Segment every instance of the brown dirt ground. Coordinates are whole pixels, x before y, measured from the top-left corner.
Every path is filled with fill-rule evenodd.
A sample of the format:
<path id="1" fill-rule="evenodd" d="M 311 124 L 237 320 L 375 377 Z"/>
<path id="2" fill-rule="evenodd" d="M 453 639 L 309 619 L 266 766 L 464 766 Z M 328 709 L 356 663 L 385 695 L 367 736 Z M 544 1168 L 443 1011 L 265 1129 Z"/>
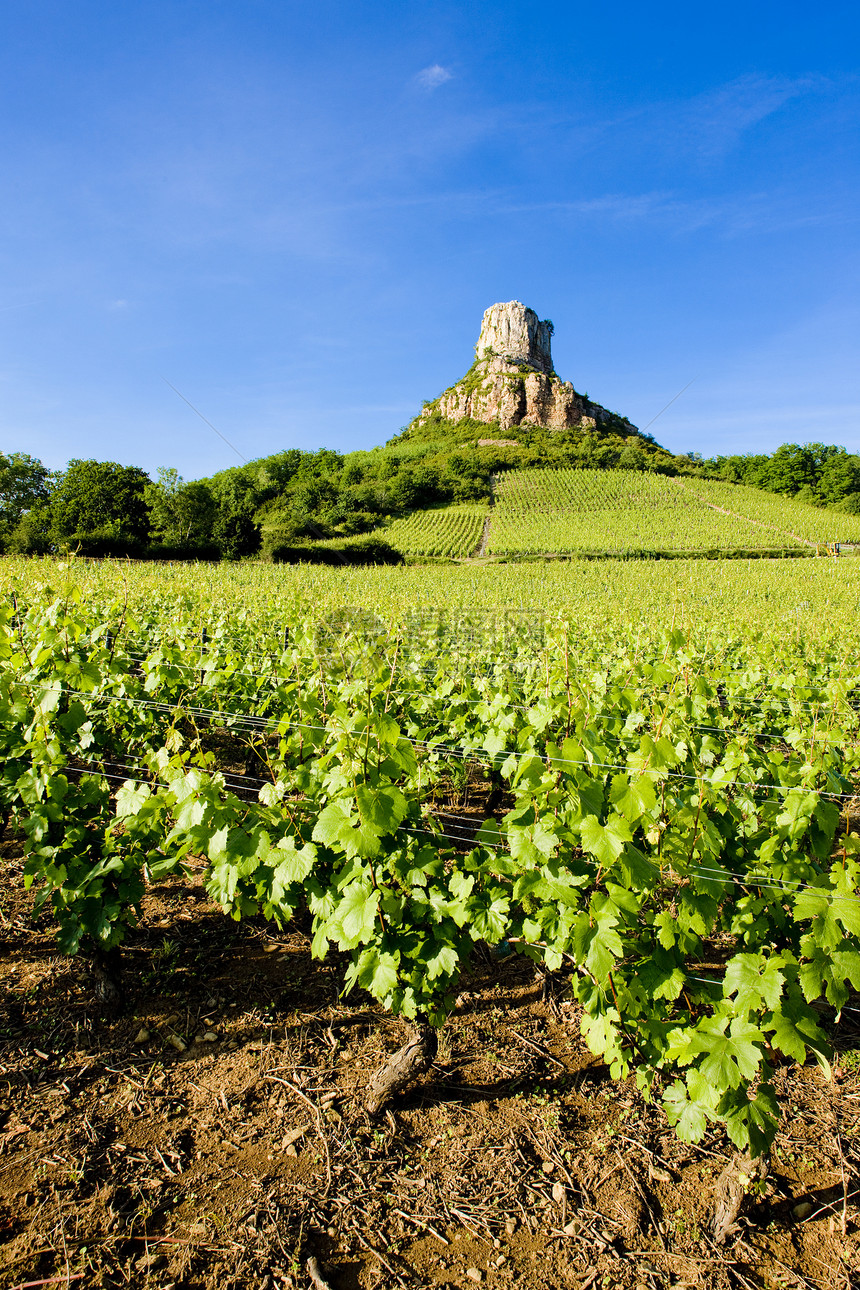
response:
<path id="1" fill-rule="evenodd" d="M 0 1288 L 43 1286 L 277 1290 L 311 1284 L 305 1262 L 315 1255 L 333 1290 L 377 1287 L 630 1287 L 849 1287 L 860 1282 L 860 1013 L 846 1012 L 833 1036 L 840 1052 L 830 1084 L 816 1067 L 782 1066 L 777 1077 L 785 1115 L 764 1194 L 750 1198 L 737 1232 L 718 1248 L 707 1235 L 713 1184 L 732 1150 L 720 1131 L 695 1148 L 678 1142 L 658 1109 L 644 1105 L 631 1082 L 614 1084 L 580 1039 L 575 1009 L 563 1001 L 563 980 L 541 982 L 530 963 L 513 956 L 481 962 L 467 982 L 431 1073 L 376 1123 L 364 1114 L 360 1100 L 371 1073 L 409 1031 L 359 995 L 339 1000 L 343 962 L 313 963 L 303 928 L 277 933 L 261 923 L 232 924 L 195 884 L 179 878 L 149 891 L 143 922 L 124 951 L 129 1007 L 125 1015 L 109 1018 L 96 1006 L 87 964 L 57 955 L 48 920 L 32 921 L 15 842 L 6 838 L 0 916 Z"/>

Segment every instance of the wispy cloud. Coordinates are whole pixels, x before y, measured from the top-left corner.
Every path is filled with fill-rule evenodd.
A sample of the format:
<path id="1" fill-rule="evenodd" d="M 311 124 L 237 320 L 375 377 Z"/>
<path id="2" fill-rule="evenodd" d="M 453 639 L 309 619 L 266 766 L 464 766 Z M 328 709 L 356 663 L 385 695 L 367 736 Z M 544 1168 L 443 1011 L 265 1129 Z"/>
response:
<path id="1" fill-rule="evenodd" d="M 845 90 L 849 83 L 818 75 L 807 75 L 798 77 L 746 75 L 689 96 L 665 97 L 613 111 L 603 116 L 578 113 L 547 115 L 542 129 L 553 128 L 556 146 L 581 159 L 591 154 L 611 152 L 628 164 L 645 155 L 653 167 L 696 164 L 711 168 L 746 143 L 762 124 L 799 101 L 819 97 L 824 101 Z M 528 105 L 522 105 L 516 126 L 534 129 L 534 123 L 527 120 Z"/>
<path id="2" fill-rule="evenodd" d="M 678 233 L 686 233 L 712 227 L 724 236 L 768 232 L 843 221 L 849 216 L 838 205 L 814 196 L 802 209 L 792 194 L 749 193 L 718 198 L 695 198 L 672 192 L 645 192 L 608 194 L 573 199 L 536 202 L 497 202 L 497 213 L 518 214 L 539 212 L 616 223 L 649 223 L 662 226 Z"/>
<path id="3" fill-rule="evenodd" d="M 416 84 L 424 90 L 431 90 L 435 89 L 452 78 L 452 72 L 438 63 L 427 67 L 418 72 L 414 79 Z"/>
<path id="4" fill-rule="evenodd" d="M 821 89 L 827 83 L 820 77 L 779 77 L 745 76 L 728 83 L 712 91 L 692 98 L 681 111 L 679 132 L 693 148 L 703 156 L 719 156 L 734 148 L 745 133 L 776 112 L 790 101 Z"/>

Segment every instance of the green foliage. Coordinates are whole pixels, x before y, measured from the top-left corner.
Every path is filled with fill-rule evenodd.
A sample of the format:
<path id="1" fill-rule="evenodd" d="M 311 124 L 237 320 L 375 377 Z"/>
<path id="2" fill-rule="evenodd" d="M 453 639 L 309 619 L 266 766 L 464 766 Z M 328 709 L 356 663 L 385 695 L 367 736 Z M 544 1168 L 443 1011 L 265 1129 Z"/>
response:
<path id="1" fill-rule="evenodd" d="M 8 455 L 0 453 L 0 542 L 8 543 L 13 550 L 28 550 L 31 545 L 38 545 L 35 526 L 27 525 L 27 519 L 30 513 L 44 506 L 50 497 L 52 478 L 50 471 L 37 459 L 25 453 L 15 452 Z M 16 539 L 14 543 L 8 542 L 13 533 Z"/>
<path id="2" fill-rule="evenodd" d="M 795 497 L 819 506 L 838 506 L 850 514 L 857 514 L 860 510 L 851 499 L 860 499 L 860 455 L 847 453 L 845 448 L 821 443 L 781 445 L 772 455 L 752 454 L 733 456 L 719 456 L 702 463 L 707 472 L 734 483 L 742 483 L 758 489 Z"/>
<path id="3" fill-rule="evenodd" d="M 502 480 L 501 507 L 494 523 L 495 550 L 500 553 L 648 554 L 783 551 L 807 544 L 860 541 L 854 519 L 860 510 L 860 458 L 828 445 L 784 445 L 770 457 L 718 458 L 705 463 L 696 452 L 674 457 L 628 422 L 589 404 L 599 416 L 597 424 L 563 431 L 525 424 L 500 432 L 498 425 L 442 418 L 437 400 L 385 447 L 354 453 L 286 451 L 221 472 L 208 480 L 184 482 L 174 469 L 161 468 L 154 483 L 140 469 L 93 461 L 74 461 L 57 477 L 28 454 L 0 455 L 0 544 L 12 553 L 39 554 L 60 549 L 96 556 L 191 559 L 273 557 L 274 552 L 300 551 L 374 532 L 385 542 L 392 524 L 393 544 L 410 555 L 468 555 L 481 539 L 473 520 L 465 523 L 466 507 L 475 515 L 493 500 L 493 476 Z M 605 495 L 609 533 L 598 533 L 584 511 L 594 510 L 589 492 Z M 566 482 L 567 498 L 547 508 L 546 471 Z M 611 476 L 620 470 L 648 480 L 623 486 L 628 498 L 620 509 Z M 677 514 L 652 523 L 655 489 Z M 486 377 L 477 363 L 460 384 L 465 391 L 476 387 Z M 686 498 L 659 483 L 659 476 L 675 476 L 688 487 Z M 459 516 L 456 525 L 430 517 L 444 505 Z M 600 486 L 592 481 L 595 471 L 607 476 Z"/>
<path id="4" fill-rule="evenodd" d="M 399 550 L 384 540 L 375 537 L 326 543 L 304 544 L 295 543 L 278 545 L 272 549 L 269 557 L 273 563 L 302 564 L 321 564 L 335 566 L 395 565 L 403 563 L 403 556 Z"/>
<path id="5" fill-rule="evenodd" d="M 186 483 L 174 468 L 162 468 L 158 470 L 156 482 L 146 484 L 145 496 L 150 512 L 150 521 L 153 534 L 163 545 L 184 548 L 204 547 L 211 542 L 216 511 L 214 499 L 206 484 L 199 482 Z"/>
<path id="6" fill-rule="evenodd" d="M 57 592 L 29 585 L 0 607 L 1 796 L 27 837 L 26 881 L 56 918 L 61 949 L 118 945 L 133 922 L 146 882 L 203 855 L 209 892 L 234 919 L 260 914 L 283 924 L 306 908 L 317 958 L 333 945 L 351 956 L 347 978 L 396 1012 L 442 1024 L 475 942 L 507 943 L 550 968 L 569 967 L 586 1041 L 620 1079 L 633 1071 L 644 1096 L 659 1098 L 681 1137 L 698 1141 L 710 1123 L 721 1122 L 737 1146 L 760 1153 L 773 1138 L 778 1113 L 771 1082 L 774 1053 L 828 1062 L 828 1045 L 815 1004 L 841 1009 L 860 981 L 860 838 L 847 831 L 837 803 L 860 771 L 857 668 L 805 642 L 726 635 L 717 654 L 712 636 L 665 630 L 638 642 L 567 619 L 493 623 L 379 619 L 362 613 L 290 614 L 276 601 L 262 614 L 238 603 L 208 612 L 188 597 L 140 598 L 131 606 L 85 595 L 72 579 Z M 506 810 L 473 836 L 448 837 L 433 818 L 438 787 L 454 765 L 483 760 L 506 800 Z M 257 728 L 261 779 L 236 782 L 219 770 L 206 731 L 245 730 Z"/>
<path id="7" fill-rule="evenodd" d="M 91 550 L 93 554 L 101 554 L 114 545 L 119 553 L 145 542 L 149 535 L 150 525 L 146 494 L 149 478 L 142 469 L 92 460 L 72 460 L 59 478 L 51 497 L 51 536 L 55 543 Z"/>
<path id="8" fill-rule="evenodd" d="M 23 555 L 43 555 L 51 550 L 50 526 L 50 515 L 46 507 L 37 506 L 23 515 L 12 530 L 5 537 L 4 543 L 6 551 Z"/>

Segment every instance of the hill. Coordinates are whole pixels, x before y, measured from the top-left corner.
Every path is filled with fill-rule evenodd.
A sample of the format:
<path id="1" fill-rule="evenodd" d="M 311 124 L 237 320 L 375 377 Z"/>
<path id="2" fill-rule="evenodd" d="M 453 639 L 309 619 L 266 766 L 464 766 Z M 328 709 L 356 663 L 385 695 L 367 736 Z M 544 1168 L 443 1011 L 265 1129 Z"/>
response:
<path id="1" fill-rule="evenodd" d="M 304 559 L 308 538 L 343 550 L 357 534 L 382 530 L 405 555 L 466 556 L 480 544 L 484 512 L 493 500 L 493 478 L 513 470 L 558 467 L 697 474 L 699 469 L 689 456 L 673 456 L 624 417 L 587 398 L 555 372 L 551 350 L 552 324 L 516 300 L 491 306 L 483 317 L 473 363 L 466 375 L 425 405 L 414 419 L 382 447 L 346 455 L 286 453 L 222 473 L 207 482 L 217 491 L 229 491 L 236 479 L 263 492 L 255 517 L 261 529 L 263 554 Z"/>
<path id="2" fill-rule="evenodd" d="M 161 468 L 155 482 L 140 468 L 92 460 L 72 460 L 63 472 L 52 472 L 25 453 L 0 454 L 0 550 L 25 554 L 72 551 L 87 555 L 182 559 L 328 559 L 367 563 L 402 556 L 464 557 L 468 556 L 691 551 L 697 554 L 748 550 L 804 550 L 817 543 L 853 539 L 860 506 L 860 457 L 826 443 L 786 444 L 773 453 L 712 458 L 669 452 L 623 416 L 596 403 L 555 372 L 551 349 L 553 325 L 516 300 L 491 306 L 483 316 L 474 361 L 465 375 L 434 398 L 388 442 L 368 450 L 351 452 L 286 450 L 186 483 L 173 468 Z M 536 478 L 540 471 L 557 473 L 552 483 Z M 623 481 L 593 478 L 623 471 Z M 699 491 L 678 491 L 685 482 Z"/>
<path id="3" fill-rule="evenodd" d="M 307 559 L 306 539 L 351 560 L 357 533 L 369 533 L 406 557 L 450 558 L 579 555 L 805 553 L 822 544 L 860 540 L 860 524 L 850 509 L 822 510 L 813 486 L 818 479 L 827 501 L 837 501 L 841 484 L 851 484 L 854 458 L 823 445 L 787 446 L 768 458 L 702 460 L 669 452 L 625 418 L 595 402 L 556 374 L 551 351 L 553 324 L 516 300 L 491 306 L 483 316 L 473 364 L 462 378 L 424 405 L 416 417 L 384 446 L 338 459 L 327 453 L 324 487 L 306 488 L 300 481 L 311 465 L 307 454 L 289 483 L 258 511 L 264 553 L 287 559 Z M 800 494 L 805 502 L 733 482 L 741 480 Z"/>
<path id="4" fill-rule="evenodd" d="M 626 452 L 633 467 L 642 456 L 649 468 L 680 469 L 690 461 L 680 462 L 625 418 L 577 392 L 572 383 L 562 380 L 555 371 L 550 346 L 555 326 L 516 300 L 491 306 L 483 317 L 473 363 L 465 375 L 434 399 L 426 402 L 417 416 L 386 447 L 441 452 L 455 443 L 459 450 L 507 450 L 502 459 L 505 465 L 532 465 L 577 458 L 576 464 L 600 466 L 628 464 L 619 460 Z"/>

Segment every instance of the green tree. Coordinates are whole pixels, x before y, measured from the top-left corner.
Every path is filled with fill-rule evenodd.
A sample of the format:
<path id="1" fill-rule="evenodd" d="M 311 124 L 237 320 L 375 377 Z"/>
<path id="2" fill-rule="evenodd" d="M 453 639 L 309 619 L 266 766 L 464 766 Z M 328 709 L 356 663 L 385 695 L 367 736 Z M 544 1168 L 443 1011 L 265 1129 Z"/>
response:
<path id="1" fill-rule="evenodd" d="M 151 482 L 145 471 L 137 467 L 123 466 L 118 463 L 73 459 L 60 477 L 51 499 L 51 529 L 54 540 L 61 543 L 95 539 L 117 543 L 137 543 L 146 541 L 150 531 L 149 510 L 146 501 L 146 488 Z"/>
<path id="2" fill-rule="evenodd" d="M 39 555 L 46 554 L 50 551 L 52 544 L 50 533 L 51 512 L 45 507 L 35 507 L 24 514 L 5 540 L 6 551 L 26 555 Z"/>
<path id="3" fill-rule="evenodd" d="M 837 504 L 855 493 L 860 499 L 860 456 L 849 454 L 844 449 L 829 456 L 822 465 L 817 491 L 822 501 L 829 505 Z"/>
<path id="4" fill-rule="evenodd" d="M 628 444 L 622 451 L 618 459 L 618 468 L 624 470 L 642 471 L 647 469 L 649 464 L 647 456 L 636 444 Z"/>
<path id="5" fill-rule="evenodd" d="M 769 482 L 765 486 L 776 492 L 792 495 L 804 487 L 815 488 L 818 475 L 815 456 L 808 445 L 784 444 L 773 453 L 767 471 Z"/>
<path id="6" fill-rule="evenodd" d="M 260 548 L 260 530 L 251 517 L 245 514 L 221 510 L 217 514 L 213 530 L 213 537 L 223 555 L 229 559 L 238 559 L 244 556 L 253 554 Z"/>
<path id="7" fill-rule="evenodd" d="M 51 491 L 52 475 L 40 460 L 25 453 L 16 452 L 7 455 L 0 452 L 0 541 L 5 543 L 11 534 L 31 510 L 45 505 L 49 499 Z"/>
<path id="8" fill-rule="evenodd" d="M 201 546 L 211 540 L 216 511 L 215 502 L 208 486 L 202 482 L 185 483 L 175 468 L 162 467 L 158 469 L 156 482 L 146 485 L 145 495 L 150 511 L 152 532 L 167 544 L 183 547 Z"/>

